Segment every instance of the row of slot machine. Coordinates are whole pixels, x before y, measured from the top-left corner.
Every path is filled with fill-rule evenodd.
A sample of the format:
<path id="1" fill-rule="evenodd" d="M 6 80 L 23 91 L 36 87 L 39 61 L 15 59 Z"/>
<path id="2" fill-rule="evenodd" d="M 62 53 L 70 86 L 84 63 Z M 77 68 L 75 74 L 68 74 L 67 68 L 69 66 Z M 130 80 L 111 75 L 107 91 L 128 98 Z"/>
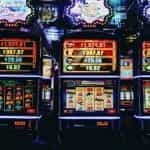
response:
<path id="1" fill-rule="evenodd" d="M 38 130 L 38 126 L 40 121 L 43 117 L 47 117 L 54 112 L 58 118 L 58 122 L 60 129 L 81 127 L 85 127 L 120 129 L 121 112 L 125 113 L 135 119 L 141 129 L 149 129 L 150 97 L 149 99 L 150 87 L 149 71 L 150 72 L 149 60 L 150 38 L 148 34 L 150 4 L 150 0 L 139 0 L 135 1 L 129 0 L 2 0 L 0 3 L 0 90 L 0 128 L 27 130 L 32 133 Z"/>

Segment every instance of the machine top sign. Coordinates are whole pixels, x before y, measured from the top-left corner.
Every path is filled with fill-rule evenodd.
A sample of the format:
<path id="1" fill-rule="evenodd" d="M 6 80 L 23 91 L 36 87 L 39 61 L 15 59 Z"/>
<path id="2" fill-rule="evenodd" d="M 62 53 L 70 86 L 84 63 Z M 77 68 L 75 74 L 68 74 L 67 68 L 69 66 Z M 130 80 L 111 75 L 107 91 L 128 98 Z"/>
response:
<path id="1" fill-rule="evenodd" d="M 31 0 L 1 0 L 0 3 L 0 24 L 4 26 L 5 27 L 18 27 L 20 25 L 24 25 L 28 23 L 34 15 L 35 10 L 34 9 L 32 5 L 31 4 Z"/>
<path id="2" fill-rule="evenodd" d="M 81 24 L 84 27 L 91 26 L 89 27 L 94 27 L 99 24 L 102 25 L 106 23 L 108 18 L 111 14 L 111 10 L 110 6 L 108 6 L 107 0 L 73 0 L 71 6 L 70 6 L 66 9 L 66 13 L 67 15 L 72 21 L 75 25 Z"/>

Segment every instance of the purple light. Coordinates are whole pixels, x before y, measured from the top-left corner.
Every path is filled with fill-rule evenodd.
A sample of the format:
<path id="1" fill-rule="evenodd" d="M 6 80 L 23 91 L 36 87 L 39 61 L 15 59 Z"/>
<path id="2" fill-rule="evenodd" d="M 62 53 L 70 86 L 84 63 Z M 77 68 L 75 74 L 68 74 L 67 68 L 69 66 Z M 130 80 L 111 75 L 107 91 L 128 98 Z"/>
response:
<path id="1" fill-rule="evenodd" d="M 41 119 L 42 116 L 10 116 L 6 115 L 2 115 L 1 114 L 0 119 L 18 119 L 31 120 L 36 120 Z"/>
<path id="2" fill-rule="evenodd" d="M 107 0 L 100 0 L 102 1 L 96 0 L 73 0 L 71 4 L 66 10 L 66 14 L 72 21 L 75 25 L 82 24 L 103 24 L 111 14 L 111 9 L 107 4 Z"/>
<path id="3" fill-rule="evenodd" d="M 98 117 L 84 116 L 79 117 L 77 116 L 70 116 L 72 117 L 64 116 L 60 116 L 59 119 L 64 120 L 118 120 L 121 118 L 118 116 L 102 116 Z"/>
<path id="4" fill-rule="evenodd" d="M 149 120 L 150 118 L 150 116 L 142 116 L 134 115 L 134 118 L 144 120 L 144 119 L 147 120 L 145 119 Z"/>

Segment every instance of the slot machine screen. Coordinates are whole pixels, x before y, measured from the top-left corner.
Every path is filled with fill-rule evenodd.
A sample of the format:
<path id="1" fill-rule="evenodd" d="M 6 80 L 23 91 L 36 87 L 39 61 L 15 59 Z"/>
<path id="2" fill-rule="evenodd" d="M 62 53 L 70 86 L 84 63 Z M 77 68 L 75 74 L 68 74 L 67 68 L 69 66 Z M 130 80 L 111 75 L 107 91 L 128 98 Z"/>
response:
<path id="1" fill-rule="evenodd" d="M 0 38 L 0 73 L 33 73 L 37 71 L 37 66 L 38 68 L 37 61 L 37 57 L 38 51 L 37 42 L 29 38 Z"/>
<path id="2" fill-rule="evenodd" d="M 144 113 L 150 113 L 150 80 L 143 80 L 143 90 L 144 104 Z"/>
<path id="3" fill-rule="evenodd" d="M 62 93 L 63 105 L 63 113 L 66 114 L 72 114 L 77 113 L 75 114 L 82 113 L 90 114 L 103 113 L 114 113 L 116 112 L 115 107 L 115 100 L 114 96 L 115 91 L 114 87 L 115 85 L 114 81 L 108 80 L 103 81 L 101 80 L 93 80 L 95 81 L 87 80 L 63 80 L 63 89 L 64 89 Z"/>
<path id="4" fill-rule="evenodd" d="M 63 66 L 63 70 L 62 72 L 66 74 L 72 74 L 70 73 L 77 74 L 103 74 L 108 73 L 112 74 L 116 72 L 117 70 L 117 41 L 115 40 L 108 40 L 110 39 L 104 40 L 82 39 L 65 39 L 63 45 L 63 52 L 62 56 L 63 56 L 62 60 Z"/>
<path id="5" fill-rule="evenodd" d="M 142 44 L 142 72 L 150 72 L 150 41 L 144 41 Z"/>
<path id="6" fill-rule="evenodd" d="M 128 58 L 122 58 L 120 64 L 121 62 L 120 70 L 122 80 L 123 79 L 133 78 L 133 60 Z"/>
<path id="7" fill-rule="evenodd" d="M 121 85 L 120 90 L 120 103 L 121 107 L 129 107 L 133 105 L 134 97 L 134 95 L 133 86 L 129 85 Z"/>
<path id="8" fill-rule="evenodd" d="M 0 82 L 0 110 L 1 114 L 30 114 L 28 115 L 37 113 L 36 106 L 36 94 L 35 96 L 36 90 L 36 82 L 33 80 L 25 80 L 5 79 L 1 79 Z"/>

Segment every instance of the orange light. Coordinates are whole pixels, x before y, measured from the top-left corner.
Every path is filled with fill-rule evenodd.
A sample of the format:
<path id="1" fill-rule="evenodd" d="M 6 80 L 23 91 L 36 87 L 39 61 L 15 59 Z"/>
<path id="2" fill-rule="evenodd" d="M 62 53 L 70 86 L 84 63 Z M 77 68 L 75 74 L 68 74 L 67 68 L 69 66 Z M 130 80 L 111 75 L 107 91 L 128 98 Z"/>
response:
<path id="1" fill-rule="evenodd" d="M 16 126 L 25 126 L 26 124 L 26 122 L 24 121 L 15 121 L 14 124 Z"/>
<path id="2" fill-rule="evenodd" d="M 95 123 L 98 125 L 96 126 L 107 127 L 109 126 L 109 122 L 107 121 L 100 121 Z"/>
<path id="3" fill-rule="evenodd" d="M 32 108 L 26 110 L 27 113 L 31 113 L 31 114 L 36 112 L 36 110 Z"/>

